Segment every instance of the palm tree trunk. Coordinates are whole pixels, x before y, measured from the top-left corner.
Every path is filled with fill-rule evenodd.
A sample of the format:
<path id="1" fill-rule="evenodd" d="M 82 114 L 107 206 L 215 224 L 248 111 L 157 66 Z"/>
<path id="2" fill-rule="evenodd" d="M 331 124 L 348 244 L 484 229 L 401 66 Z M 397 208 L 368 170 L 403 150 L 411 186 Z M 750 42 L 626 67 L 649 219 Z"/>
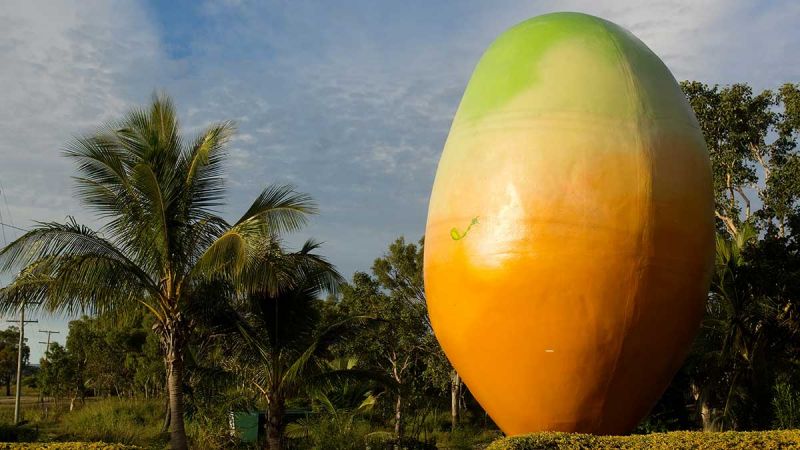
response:
<path id="1" fill-rule="evenodd" d="M 170 389 L 167 389 L 167 395 L 165 399 L 164 418 L 161 431 L 163 433 L 168 431 L 170 426 L 170 415 L 171 417 L 170 408 L 170 399 L 168 394 Z M 165 380 L 168 381 L 170 372 L 168 364 L 165 359 Z"/>
<path id="2" fill-rule="evenodd" d="M 161 432 L 163 433 L 168 431 L 169 430 L 170 422 L 170 400 L 168 395 L 165 400 L 165 406 L 164 411 L 165 411 L 164 415 L 164 419 L 162 424 L 162 428 Z"/>
<path id="3" fill-rule="evenodd" d="M 170 447 L 174 450 L 188 450 L 188 445 L 185 430 L 183 413 L 184 413 L 183 390 L 183 361 L 182 354 L 183 346 L 179 335 L 180 331 L 174 329 L 164 331 L 167 367 L 168 368 L 167 377 L 167 382 L 169 403 L 170 421 Z"/>
<path id="4" fill-rule="evenodd" d="M 273 398 L 268 398 L 268 405 L 267 432 L 267 448 L 270 450 L 282 450 L 283 446 L 283 435 L 284 423 L 285 405 L 283 399 L 279 397 L 275 397 Z"/>
<path id="5" fill-rule="evenodd" d="M 182 386 L 183 366 L 182 361 L 178 358 L 170 360 L 170 371 L 168 383 L 169 390 L 170 416 L 170 445 L 173 450 L 184 450 L 188 449 L 187 439 L 185 433 L 183 413 L 184 409 Z"/>

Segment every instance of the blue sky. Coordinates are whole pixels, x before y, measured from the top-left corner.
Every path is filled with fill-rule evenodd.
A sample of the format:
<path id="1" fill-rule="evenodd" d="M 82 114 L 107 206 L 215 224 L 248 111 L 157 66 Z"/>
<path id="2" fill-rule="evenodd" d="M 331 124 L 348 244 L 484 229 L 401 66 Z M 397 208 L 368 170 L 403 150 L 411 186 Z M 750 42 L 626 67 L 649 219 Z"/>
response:
<path id="1" fill-rule="evenodd" d="M 164 89 L 176 99 L 186 132 L 192 132 L 213 121 L 234 119 L 239 131 L 231 146 L 228 217 L 235 217 L 267 183 L 292 183 L 318 200 L 322 211 L 305 230 L 289 239 L 290 244 L 312 236 L 325 241 L 325 252 L 348 277 L 354 270 L 366 270 L 397 235 L 417 240 L 423 232 L 429 193 L 441 149 L 462 92 L 481 53 L 499 33 L 518 22 L 542 13 L 561 10 L 584 11 L 616 22 L 632 31 L 662 57 L 678 79 L 695 79 L 711 83 L 748 82 L 760 89 L 800 80 L 800 29 L 800 3 L 792 0 L 763 2 L 710 0 L 614 1 L 368 1 L 133 1 L 65 0 L 57 2 L 13 0 L 0 3 L 0 182 L 9 206 L 0 200 L 3 221 L 26 227 L 36 220 L 63 220 L 68 214 L 94 226 L 98 223 L 70 197 L 72 167 L 58 153 L 69 138 L 148 100 L 153 90 Z M 42 326 L 65 330 L 64 318 L 43 318 Z M 44 346 L 32 345 L 35 360 Z M 5 230 L 7 239 L 14 237 L 14 230 Z"/>

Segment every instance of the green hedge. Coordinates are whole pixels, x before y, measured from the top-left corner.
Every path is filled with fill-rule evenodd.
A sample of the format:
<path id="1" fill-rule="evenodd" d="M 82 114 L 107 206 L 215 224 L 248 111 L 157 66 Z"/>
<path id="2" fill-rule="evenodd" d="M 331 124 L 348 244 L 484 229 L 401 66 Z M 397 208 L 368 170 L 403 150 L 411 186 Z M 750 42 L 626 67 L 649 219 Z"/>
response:
<path id="1" fill-rule="evenodd" d="M 141 449 L 141 447 L 121 444 L 111 444 L 100 442 L 55 442 L 51 443 L 0 443 L 0 450 L 19 450 L 23 449 L 42 450 L 130 450 Z"/>
<path id="2" fill-rule="evenodd" d="M 747 432 L 676 432 L 623 436 L 598 436 L 583 434 L 557 433 L 537 433 L 500 439 L 492 443 L 486 450 L 580 450 L 587 449 L 632 450 L 646 449 L 659 450 L 699 450 L 762 449 L 766 450 L 789 449 L 800 449 L 800 430 L 783 430 L 779 431 Z"/>

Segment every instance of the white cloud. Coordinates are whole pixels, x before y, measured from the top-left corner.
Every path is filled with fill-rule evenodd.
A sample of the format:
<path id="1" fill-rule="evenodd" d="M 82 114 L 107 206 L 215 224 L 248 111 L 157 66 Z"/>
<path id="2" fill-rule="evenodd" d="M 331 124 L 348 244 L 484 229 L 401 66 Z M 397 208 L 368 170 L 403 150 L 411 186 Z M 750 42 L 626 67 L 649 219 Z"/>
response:
<path id="1" fill-rule="evenodd" d="M 1 3 L 0 11 L 0 84 L 3 88 L 0 101 L 0 175 L 8 200 L 17 222 L 28 225 L 31 220 L 62 220 L 67 214 L 90 220 L 71 196 L 71 166 L 59 153 L 70 138 L 120 114 L 129 104 L 130 94 L 143 84 L 150 84 L 158 64 L 160 53 L 158 41 L 144 13 L 132 2 L 77 1 L 53 2 L 20 0 Z"/>
<path id="2" fill-rule="evenodd" d="M 130 98 L 149 93 L 157 70 L 163 70 L 159 44 L 147 17 L 135 3 L 73 0 L 56 2 L 19 0 L 0 3 L 0 99 L 0 178 L 15 225 L 29 226 L 34 221 L 64 220 L 68 214 L 91 224 L 93 218 L 71 197 L 73 167 L 60 154 L 65 143 L 76 134 L 87 131 L 105 121 L 116 117 L 129 106 Z M 67 323 L 64 318 L 38 314 L 38 328 L 61 331 L 53 339 L 63 343 L 67 334 Z M 32 361 L 38 361 L 44 347 L 35 343 L 41 338 L 32 326 L 27 332 L 31 337 Z M 6 228 L 6 238 L 16 237 L 19 233 Z M 8 223 L 11 219 L 3 204 L 3 220 Z"/>

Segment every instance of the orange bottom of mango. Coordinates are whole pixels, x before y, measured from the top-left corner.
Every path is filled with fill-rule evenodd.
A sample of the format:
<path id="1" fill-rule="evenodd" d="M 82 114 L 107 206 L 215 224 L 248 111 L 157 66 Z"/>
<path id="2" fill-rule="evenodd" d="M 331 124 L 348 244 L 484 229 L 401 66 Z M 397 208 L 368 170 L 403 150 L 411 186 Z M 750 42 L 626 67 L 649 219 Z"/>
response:
<path id="1" fill-rule="evenodd" d="M 697 254 L 709 254 L 710 249 L 693 247 L 692 242 L 680 242 L 671 232 L 654 230 L 647 251 L 642 250 L 641 238 L 609 229 L 572 227 L 563 224 L 521 223 L 520 242 L 491 245 L 491 231 L 477 228 L 459 242 L 450 238 L 443 221 L 429 225 L 426 235 L 425 282 L 429 312 L 437 339 L 472 393 L 505 433 L 512 435 L 543 430 L 603 434 L 622 434 L 631 431 L 658 399 L 681 364 L 699 325 L 708 285 L 709 267 Z M 492 253 L 492 248 L 506 251 Z"/>

